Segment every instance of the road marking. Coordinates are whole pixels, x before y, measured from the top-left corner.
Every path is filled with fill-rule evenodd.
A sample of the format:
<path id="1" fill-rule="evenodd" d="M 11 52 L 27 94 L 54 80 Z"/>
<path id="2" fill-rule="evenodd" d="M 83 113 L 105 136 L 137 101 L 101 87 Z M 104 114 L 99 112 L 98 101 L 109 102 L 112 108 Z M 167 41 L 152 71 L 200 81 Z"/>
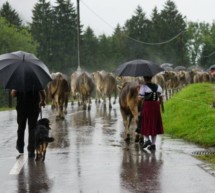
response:
<path id="1" fill-rule="evenodd" d="M 19 157 L 14 165 L 12 169 L 11 169 L 9 174 L 11 175 L 15 175 L 19 174 L 24 165 L 28 158 L 28 157 L 23 155 Z"/>

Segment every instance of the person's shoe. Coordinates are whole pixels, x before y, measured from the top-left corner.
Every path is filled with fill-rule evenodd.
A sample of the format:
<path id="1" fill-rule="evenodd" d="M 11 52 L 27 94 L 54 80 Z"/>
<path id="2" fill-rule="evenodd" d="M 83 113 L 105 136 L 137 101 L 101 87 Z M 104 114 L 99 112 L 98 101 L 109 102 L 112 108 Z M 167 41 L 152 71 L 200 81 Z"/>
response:
<path id="1" fill-rule="evenodd" d="M 156 149 L 156 145 L 154 144 L 151 145 L 147 148 L 152 151 L 155 151 Z"/>
<path id="2" fill-rule="evenodd" d="M 151 141 L 149 140 L 148 140 L 143 144 L 142 148 L 145 148 L 151 145 Z"/>
<path id="3" fill-rule="evenodd" d="M 33 152 L 29 152 L 28 155 L 29 158 L 34 158 L 35 157 L 35 153 Z"/>

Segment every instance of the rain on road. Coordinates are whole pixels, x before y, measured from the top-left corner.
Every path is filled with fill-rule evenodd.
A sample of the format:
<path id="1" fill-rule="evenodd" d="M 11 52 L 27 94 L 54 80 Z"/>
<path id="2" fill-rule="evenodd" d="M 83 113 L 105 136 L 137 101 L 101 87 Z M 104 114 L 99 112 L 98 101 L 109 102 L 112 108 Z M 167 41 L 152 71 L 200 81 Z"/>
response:
<path id="1" fill-rule="evenodd" d="M 68 105 L 68 113 L 63 121 L 55 122 L 55 113 L 51 111 L 50 106 L 43 109 L 43 117 L 49 118 L 52 123 L 52 130 L 50 134 L 55 138 L 54 142 L 50 144 L 48 148 L 45 162 L 36 162 L 32 159 L 28 159 L 27 155 L 19 159 L 19 168 L 17 168 L 17 161 L 15 158 L 17 154 L 15 147 L 17 123 L 16 122 L 16 110 L 0 112 L 1 128 L 0 143 L 1 143 L 0 166 L 1 192 L 6 193 L 94 193 L 174 193 L 210 193 L 215 192 L 215 177 L 210 165 L 196 159 L 192 156 L 192 152 L 197 151 L 203 151 L 204 149 L 177 139 L 172 139 L 165 135 L 159 137 L 158 139 L 156 152 L 144 151 L 138 148 L 140 147 L 132 142 L 128 148 L 123 140 L 123 126 L 118 104 L 114 105 L 112 110 L 105 110 L 102 105 L 97 106 L 93 103 L 91 112 L 81 110 L 76 104 L 74 107 Z"/>

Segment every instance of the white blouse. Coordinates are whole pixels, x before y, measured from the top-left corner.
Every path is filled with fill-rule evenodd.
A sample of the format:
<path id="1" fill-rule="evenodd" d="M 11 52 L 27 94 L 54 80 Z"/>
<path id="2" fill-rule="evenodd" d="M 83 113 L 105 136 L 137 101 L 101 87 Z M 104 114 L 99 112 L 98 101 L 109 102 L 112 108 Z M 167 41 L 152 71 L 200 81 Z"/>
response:
<path id="1" fill-rule="evenodd" d="M 141 85 L 139 92 L 139 96 L 140 95 L 144 96 L 146 92 L 147 93 L 154 92 L 150 89 L 152 88 L 149 88 L 146 84 L 142 84 L 144 85 Z M 161 93 L 160 97 L 161 96 L 164 96 L 163 92 L 162 94 L 163 91 L 160 85 L 158 84 L 157 83 L 158 87 L 157 92 Z"/>

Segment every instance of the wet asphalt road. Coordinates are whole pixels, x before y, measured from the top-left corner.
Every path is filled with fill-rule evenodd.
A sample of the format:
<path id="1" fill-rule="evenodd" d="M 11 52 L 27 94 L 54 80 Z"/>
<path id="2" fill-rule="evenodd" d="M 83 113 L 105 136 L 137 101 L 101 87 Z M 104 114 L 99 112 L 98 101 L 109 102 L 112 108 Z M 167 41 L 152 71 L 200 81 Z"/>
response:
<path id="1" fill-rule="evenodd" d="M 49 145 L 45 162 L 36 162 L 32 159 L 28 159 L 27 155 L 21 158 L 19 165 L 20 173 L 17 168 L 17 160 L 15 159 L 17 152 L 15 148 L 17 123 L 16 125 L 16 111 L 12 111 L 0 112 L 1 127 L 0 142 L 1 153 L 0 156 L 0 188 L 2 193 L 174 193 L 210 193 L 215 192 L 215 177 L 210 165 L 196 159 L 192 156 L 192 152 L 205 150 L 200 147 L 185 142 L 181 140 L 172 139 L 165 135 L 159 137 L 157 143 L 157 150 L 153 153 L 147 150 L 143 152 L 138 146 L 133 143 L 128 147 L 123 141 L 123 127 L 118 105 L 114 105 L 112 110 L 104 110 L 103 105 L 97 106 L 93 103 L 91 112 L 83 111 L 75 105 L 74 107 L 68 106 L 68 113 L 64 121 L 55 122 L 55 112 L 52 112 L 49 106 L 43 110 L 43 117 L 48 117 L 52 123 L 52 130 L 50 134 L 55 138 L 55 141 Z"/>

